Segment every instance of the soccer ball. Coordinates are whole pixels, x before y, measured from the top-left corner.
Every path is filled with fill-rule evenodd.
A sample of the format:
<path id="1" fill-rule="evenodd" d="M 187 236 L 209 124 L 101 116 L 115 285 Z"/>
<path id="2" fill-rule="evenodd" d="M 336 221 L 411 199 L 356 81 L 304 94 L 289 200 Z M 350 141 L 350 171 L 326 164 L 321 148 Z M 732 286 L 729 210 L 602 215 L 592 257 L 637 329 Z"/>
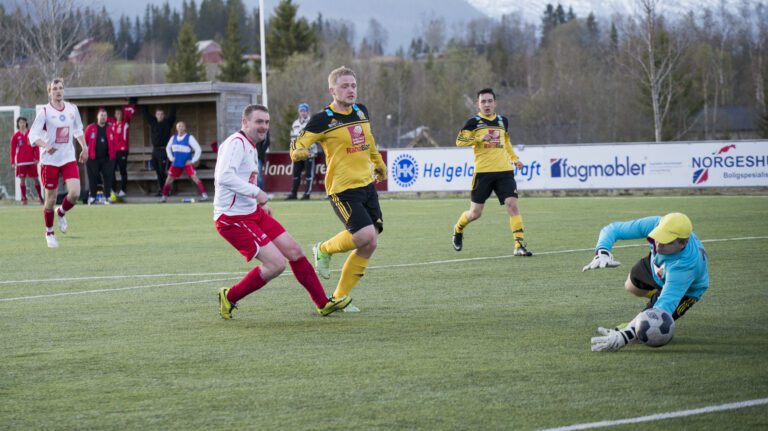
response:
<path id="1" fill-rule="evenodd" d="M 670 314 L 662 310 L 652 308 L 644 311 L 635 318 L 635 328 L 638 339 L 644 344 L 653 347 L 660 347 L 665 345 L 670 342 L 673 337 L 675 329 L 675 322 Z"/>

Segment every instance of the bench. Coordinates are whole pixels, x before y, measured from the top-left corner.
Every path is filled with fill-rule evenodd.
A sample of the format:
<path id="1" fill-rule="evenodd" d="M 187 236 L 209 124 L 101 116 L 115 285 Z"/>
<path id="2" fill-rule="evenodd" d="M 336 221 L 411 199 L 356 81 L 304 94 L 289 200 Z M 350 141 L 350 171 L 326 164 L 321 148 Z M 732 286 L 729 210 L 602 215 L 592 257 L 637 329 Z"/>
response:
<path id="1" fill-rule="evenodd" d="M 131 148 L 128 158 L 127 168 L 128 178 L 128 187 L 135 190 L 136 189 L 143 194 L 149 194 L 157 190 L 157 177 L 154 169 L 149 168 L 149 162 L 152 158 L 152 147 L 137 147 Z M 212 181 L 214 177 L 215 165 L 217 154 L 211 150 L 210 145 L 201 145 L 202 151 L 200 159 L 196 167 L 197 175 L 204 183 L 209 193 L 213 188 Z M 196 189 L 192 183 L 183 175 L 180 181 L 174 182 L 173 188 L 185 193 L 189 191 L 196 193 Z M 116 181 L 121 181 L 117 179 L 120 173 L 116 173 Z"/>

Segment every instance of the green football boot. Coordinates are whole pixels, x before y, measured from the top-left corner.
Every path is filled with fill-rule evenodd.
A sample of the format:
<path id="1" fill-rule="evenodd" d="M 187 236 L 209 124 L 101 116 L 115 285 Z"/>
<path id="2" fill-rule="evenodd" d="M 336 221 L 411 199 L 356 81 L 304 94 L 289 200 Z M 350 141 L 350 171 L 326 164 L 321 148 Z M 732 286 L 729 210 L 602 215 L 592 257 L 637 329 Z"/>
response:
<path id="1" fill-rule="evenodd" d="M 220 314 L 223 319 L 228 320 L 232 319 L 232 311 L 236 308 L 236 305 L 230 303 L 230 302 L 227 298 L 227 293 L 230 288 L 223 287 L 219 290 L 218 297 L 220 308 Z"/>
<path id="2" fill-rule="evenodd" d="M 325 253 L 320 250 L 320 246 L 322 242 L 319 242 L 313 246 L 313 251 L 315 267 L 318 274 L 321 278 L 326 279 L 330 279 L 330 260 L 332 255 L 328 253 Z"/>
<path id="3" fill-rule="evenodd" d="M 332 297 L 330 298 L 323 308 L 318 308 L 318 312 L 323 316 L 327 316 L 331 314 L 336 311 L 342 310 L 347 307 L 351 303 L 352 299 L 348 296 L 343 296 L 342 298 L 336 299 Z"/>

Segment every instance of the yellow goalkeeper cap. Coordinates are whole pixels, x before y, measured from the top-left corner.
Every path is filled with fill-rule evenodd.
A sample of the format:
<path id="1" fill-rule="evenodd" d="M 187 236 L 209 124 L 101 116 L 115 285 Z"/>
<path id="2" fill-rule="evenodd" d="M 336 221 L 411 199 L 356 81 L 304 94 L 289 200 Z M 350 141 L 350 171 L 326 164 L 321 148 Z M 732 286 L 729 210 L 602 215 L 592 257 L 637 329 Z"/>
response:
<path id="1" fill-rule="evenodd" d="M 662 217 L 658 225 L 652 230 L 648 236 L 658 243 L 663 244 L 668 244 L 679 238 L 688 238 L 692 231 L 692 224 L 690 220 L 685 214 L 679 213 L 670 213 Z"/>

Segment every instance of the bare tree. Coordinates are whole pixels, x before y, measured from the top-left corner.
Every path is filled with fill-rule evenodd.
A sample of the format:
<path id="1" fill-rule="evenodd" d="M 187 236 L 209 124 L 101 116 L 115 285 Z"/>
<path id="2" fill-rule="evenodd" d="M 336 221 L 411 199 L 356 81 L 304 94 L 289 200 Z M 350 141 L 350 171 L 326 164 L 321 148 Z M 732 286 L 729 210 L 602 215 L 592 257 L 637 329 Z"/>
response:
<path id="1" fill-rule="evenodd" d="M 632 75 L 648 90 L 653 117 L 655 142 L 662 141 L 663 124 L 676 93 L 676 86 L 674 80 L 674 73 L 679 64 L 681 56 L 687 44 L 682 32 L 677 34 L 664 30 L 663 19 L 658 12 L 658 7 L 662 0 L 637 0 L 640 8 L 640 13 L 636 21 L 630 20 L 625 47 L 625 52 L 629 59 L 628 64 L 624 64 Z"/>
<path id="2" fill-rule="evenodd" d="M 18 8 L 25 11 L 26 15 L 32 18 L 30 22 L 20 25 L 15 29 L 29 61 L 46 79 L 57 76 L 67 79 L 77 75 L 78 67 L 66 67 L 68 56 L 72 49 L 82 38 L 83 20 L 77 18 L 79 9 L 77 0 L 26 0 Z"/>
<path id="3" fill-rule="evenodd" d="M 751 2 L 745 0 L 741 5 L 740 12 L 742 20 L 741 37 L 747 49 L 750 62 L 750 70 L 753 83 L 754 99 L 757 106 L 763 115 L 768 115 L 768 105 L 766 99 L 767 92 L 765 71 L 768 60 L 766 56 L 768 49 L 768 17 L 768 7 L 761 3 L 755 4 L 753 8 Z"/>
<path id="4" fill-rule="evenodd" d="M 423 38 L 428 47 L 430 52 L 435 53 L 440 52 L 442 49 L 446 39 L 445 20 L 441 17 L 432 17 L 428 19 L 422 16 L 422 29 Z"/>
<path id="5" fill-rule="evenodd" d="M 367 40 L 370 45 L 374 55 L 383 55 L 384 49 L 387 43 L 388 33 L 386 29 L 379 21 L 372 17 L 369 21 L 368 28 L 365 39 Z"/>

